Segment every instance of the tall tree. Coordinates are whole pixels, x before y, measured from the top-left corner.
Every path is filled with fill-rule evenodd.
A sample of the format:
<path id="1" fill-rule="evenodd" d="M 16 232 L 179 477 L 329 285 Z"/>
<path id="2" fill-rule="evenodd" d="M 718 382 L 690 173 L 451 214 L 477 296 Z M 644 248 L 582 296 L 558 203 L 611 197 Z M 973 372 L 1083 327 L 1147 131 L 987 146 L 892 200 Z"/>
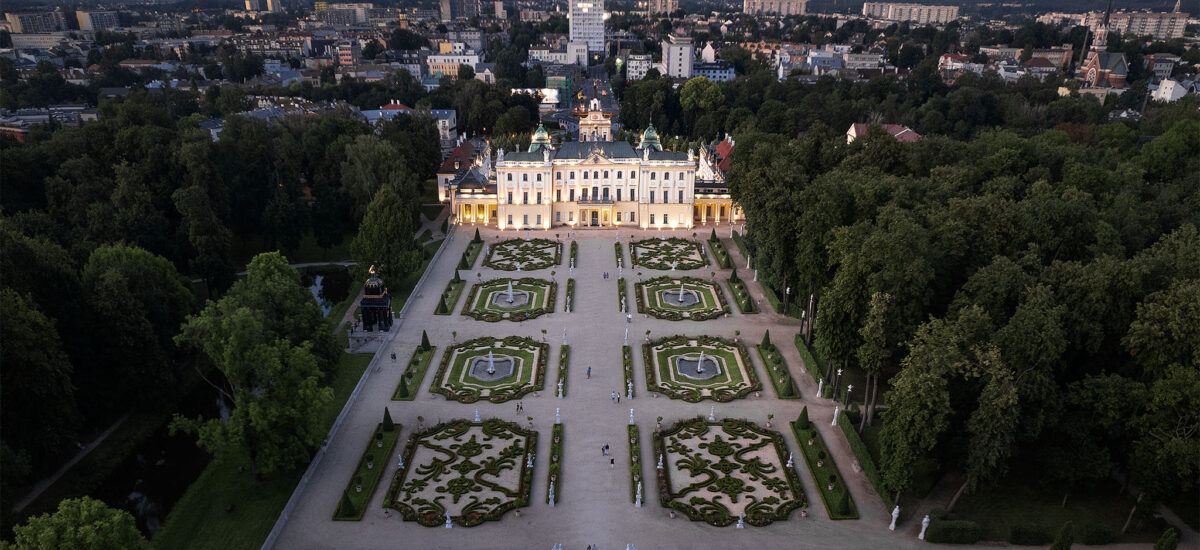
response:
<path id="1" fill-rule="evenodd" d="M 390 285 L 397 285 L 401 279 L 420 264 L 421 250 L 414 239 L 410 212 L 402 204 L 398 196 L 389 188 L 385 187 L 376 194 L 361 224 L 357 235 L 351 245 L 351 252 L 361 266 L 374 265 L 383 280 Z"/>
<path id="2" fill-rule="evenodd" d="M 976 350 L 979 367 L 987 372 L 988 380 L 978 398 L 978 406 L 967 421 L 967 430 L 969 434 L 967 455 L 964 467 L 966 478 L 947 506 L 947 511 L 952 510 L 960 497 L 967 492 L 974 490 L 981 482 L 995 479 L 1004 473 L 1015 441 L 1019 418 L 1017 389 L 1011 372 L 1002 363 L 998 351 L 993 346 L 989 349 Z"/>
<path id="3" fill-rule="evenodd" d="M 368 206 L 379 191 L 385 187 L 389 188 L 409 213 L 409 220 L 414 220 L 419 207 L 420 183 L 415 174 L 408 166 L 404 156 L 399 153 L 391 142 L 385 141 L 373 135 L 364 135 L 356 138 L 353 144 L 347 146 L 341 169 L 342 174 L 343 190 L 350 204 L 351 220 L 360 220 L 365 215 Z"/>
<path id="4" fill-rule="evenodd" d="M 871 423 L 878 392 L 878 379 L 884 367 L 890 360 L 891 354 L 886 327 L 888 308 L 891 298 L 889 294 L 877 292 L 872 294 L 867 317 L 860 331 L 860 335 L 863 341 L 857 352 L 859 364 L 867 374 L 867 382 L 864 397 L 865 409 L 859 431 Z"/>
<path id="5" fill-rule="evenodd" d="M 123 510 L 110 508 L 101 501 L 86 497 L 75 499 L 67 499 L 60 502 L 56 512 L 30 518 L 25 525 L 14 527 L 15 548 L 19 550 L 149 550 L 150 544 L 138 530 L 133 516 Z"/>

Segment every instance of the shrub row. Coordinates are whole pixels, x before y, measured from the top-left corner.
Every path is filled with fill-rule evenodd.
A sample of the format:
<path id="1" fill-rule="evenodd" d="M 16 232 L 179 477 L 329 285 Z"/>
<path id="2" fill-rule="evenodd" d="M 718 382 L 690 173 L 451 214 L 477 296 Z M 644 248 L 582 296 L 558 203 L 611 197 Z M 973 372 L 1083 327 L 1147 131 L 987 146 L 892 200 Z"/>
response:
<path id="1" fill-rule="evenodd" d="M 619 241 L 614 243 L 614 247 L 616 262 L 616 267 L 622 267 L 623 263 L 623 259 L 622 246 Z"/>
<path id="2" fill-rule="evenodd" d="M 798 390 L 781 353 L 775 345 L 769 342 L 769 332 L 764 337 L 764 343 L 755 347 L 766 369 L 767 374 L 779 399 L 800 399 L 800 395 Z"/>
<path id="3" fill-rule="evenodd" d="M 554 483 L 556 495 L 556 501 L 561 499 L 557 496 L 561 494 L 561 470 L 560 466 L 563 454 L 563 433 L 564 431 L 562 423 L 557 423 L 552 426 L 550 458 L 548 469 L 548 480 L 545 499 L 546 503 L 549 503 L 550 493 L 550 482 Z"/>
<path id="4" fill-rule="evenodd" d="M 731 258 L 728 252 L 725 248 L 722 242 L 718 239 L 710 239 L 708 243 L 718 266 L 723 269 L 729 269 L 733 267 Z"/>
<path id="5" fill-rule="evenodd" d="M 389 410 L 385 408 L 384 421 L 378 424 L 357 465 L 355 472 L 344 491 L 333 515 L 334 521 L 357 521 L 361 520 L 376 488 L 383 471 L 399 436 L 400 426 L 393 424 Z"/>
<path id="6" fill-rule="evenodd" d="M 564 304 L 564 309 L 568 314 L 574 309 L 575 281 L 572 277 L 567 280 L 566 297 Z"/>
<path id="7" fill-rule="evenodd" d="M 631 502 L 636 502 L 636 488 L 638 483 L 642 478 L 642 464 L 640 446 L 640 438 L 638 428 L 635 424 L 628 425 L 630 468 L 631 481 L 630 490 L 630 494 Z M 646 497 L 645 492 L 645 487 L 643 487 L 643 500 Z"/>
<path id="8" fill-rule="evenodd" d="M 625 386 L 626 390 L 628 388 L 630 383 L 634 381 L 631 347 L 627 345 L 623 347 L 623 366 Z M 635 383 L 633 393 L 628 397 L 636 397 L 637 391 L 636 385 Z"/>
<path id="9" fill-rule="evenodd" d="M 803 456 L 829 516 L 832 520 L 849 519 L 858 519 L 858 513 L 848 489 L 819 431 L 808 421 L 806 408 L 804 408 L 799 419 L 791 424 Z"/>
<path id="10" fill-rule="evenodd" d="M 733 298 L 742 314 L 758 313 L 757 309 L 745 283 L 739 278 L 736 269 L 731 273 L 727 283 L 731 291 Z"/>
<path id="11" fill-rule="evenodd" d="M 561 382 L 563 390 L 563 396 L 565 397 L 568 391 L 567 375 L 570 351 L 570 346 L 564 343 L 560 348 L 560 352 L 558 370 L 558 376 L 556 381 L 556 385 Z M 557 386 L 554 391 L 557 392 Z"/>
<path id="12" fill-rule="evenodd" d="M 566 265 L 577 264 L 577 260 L 578 248 L 576 241 L 572 240 L 570 247 L 570 258 L 571 262 Z"/>
<path id="13" fill-rule="evenodd" d="M 884 487 L 876 466 L 863 440 L 854 427 L 854 423 L 845 414 L 839 415 L 838 422 L 847 440 L 850 447 L 865 475 L 885 504 L 885 509 L 892 509 L 894 504 L 889 492 Z"/>
<path id="14" fill-rule="evenodd" d="M 815 382 L 819 382 L 823 379 L 823 375 L 825 368 L 823 361 L 819 361 L 811 349 L 803 340 L 802 335 L 798 333 L 794 338 L 794 342 L 797 348 L 806 369 Z"/>
<path id="15" fill-rule="evenodd" d="M 629 309 L 629 305 L 627 302 L 627 287 L 625 279 L 622 277 L 617 280 L 618 297 L 617 306 L 619 311 L 624 300 L 627 313 Z"/>
<path id="16" fill-rule="evenodd" d="M 465 281 L 460 277 L 458 268 L 456 270 L 454 276 L 448 283 L 440 297 L 439 302 L 435 309 L 435 315 L 450 315 L 456 306 L 458 299 L 466 285 Z"/>
<path id="17" fill-rule="evenodd" d="M 926 534 L 926 541 L 933 543 L 973 544 L 979 541 L 982 535 L 982 531 L 979 525 L 972 521 L 939 519 L 931 522 Z"/>
<path id="18" fill-rule="evenodd" d="M 418 346 L 414 351 L 391 399 L 401 401 L 410 401 L 414 399 L 430 363 L 435 354 L 435 347 L 431 346 L 426 347 L 429 343 L 423 332 L 423 344 Z"/>
<path id="19" fill-rule="evenodd" d="M 743 257 L 749 258 L 748 248 L 745 243 L 742 235 L 739 232 L 735 231 L 732 234 L 732 238 L 739 250 Z"/>

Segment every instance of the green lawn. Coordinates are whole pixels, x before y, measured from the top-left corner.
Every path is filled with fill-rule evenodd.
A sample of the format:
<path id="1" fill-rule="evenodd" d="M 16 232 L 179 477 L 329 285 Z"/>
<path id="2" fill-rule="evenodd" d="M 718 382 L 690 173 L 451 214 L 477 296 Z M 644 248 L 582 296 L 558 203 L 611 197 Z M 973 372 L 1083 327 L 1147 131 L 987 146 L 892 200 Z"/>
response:
<path id="1" fill-rule="evenodd" d="M 423 204 L 420 208 L 421 212 L 427 220 L 431 221 L 435 220 L 445 207 L 443 204 L 438 203 L 436 204 Z"/>
<path id="2" fill-rule="evenodd" d="M 424 182 L 422 186 L 421 202 L 424 204 L 438 203 L 437 188 L 437 183 L 436 179 L 429 179 Z"/>
<path id="3" fill-rule="evenodd" d="M 431 363 L 437 348 L 436 346 L 430 346 L 430 350 L 422 351 L 418 345 L 408 363 L 405 372 L 397 386 L 397 388 L 393 395 L 392 400 L 401 401 L 410 401 L 414 400 L 428 368 Z M 402 384 L 406 384 L 408 392 L 406 396 L 400 396 L 400 389 Z M 409 372 L 413 373 L 411 377 L 407 376 Z"/>
<path id="4" fill-rule="evenodd" d="M 1073 521 L 1076 529 L 1076 541 L 1080 541 L 1080 534 L 1088 525 L 1097 524 L 1106 526 L 1118 535 L 1117 542 L 1154 542 L 1167 526 L 1160 520 L 1147 520 L 1140 531 L 1123 535 L 1119 534 L 1134 501 L 1128 494 L 1120 494 L 1120 484 L 1114 480 L 1106 480 L 1093 487 L 1073 491 L 1065 507 L 1061 506 L 1063 494 L 1039 485 L 1035 481 L 1038 477 L 1031 467 L 1018 467 L 996 485 L 980 487 L 975 493 L 961 497 L 952 514 L 952 518 L 977 522 L 983 530 L 983 540 L 1006 540 L 1012 527 L 1017 525 L 1045 527 L 1050 533 L 1056 533 L 1064 522 Z"/>
<path id="5" fill-rule="evenodd" d="M 238 468 L 242 461 L 232 460 L 211 463 L 176 504 L 153 540 L 155 549 L 223 550 L 256 549 L 261 546 L 293 491 L 305 469 L 275 474 L 261 484 L 255 484 L 248 470 L 239 472 Z M 335 397 L 323 412 L 326 426 L 331 426 L 371 360 L 372 354 L 343 354 L 332 385 Z"/>

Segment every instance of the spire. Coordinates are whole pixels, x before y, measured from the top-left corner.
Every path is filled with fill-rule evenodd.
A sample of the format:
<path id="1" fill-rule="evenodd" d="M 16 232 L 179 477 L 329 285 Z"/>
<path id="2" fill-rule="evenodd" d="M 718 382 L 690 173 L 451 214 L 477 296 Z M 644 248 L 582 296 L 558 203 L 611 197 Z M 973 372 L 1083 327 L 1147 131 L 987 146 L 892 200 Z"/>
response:
<path id="1" fill-rule="evenodd" d="M 1181 11 L 1181 0 L 1176 0 L 1175 7 L 1174 5 L 1173 13 L 1180 13 Z"/>

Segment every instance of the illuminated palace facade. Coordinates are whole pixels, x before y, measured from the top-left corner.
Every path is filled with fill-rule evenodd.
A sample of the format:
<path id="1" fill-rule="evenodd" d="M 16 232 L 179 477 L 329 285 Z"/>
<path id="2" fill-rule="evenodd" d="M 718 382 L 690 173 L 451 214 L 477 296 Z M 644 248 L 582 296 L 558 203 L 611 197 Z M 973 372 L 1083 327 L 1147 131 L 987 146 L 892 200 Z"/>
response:
<path id="1" fill-rule="evenodd" d="M 533 136 L 528 151 L 507 153 L 498 150 L 489 175 L 477 170 L 459 177 L 451 186 L 451 204 L 457 223 L 486 225 L 503 229 L 546 229 L 556 226 L 583 227 L 636 227 L 646 229 L 691 228 L 698 224 L 732 223 L 741 219 L 741 212 L 732 203 L 724 183 L 706 179 L 697 180 L 698 175 L 709 174 L 704 153 L 665 151 L 652 124 L 644 132 L 637 148 L 624 141 L 589 141 L 567 142 L 553 148 L 549 134 L 540 125 Z"/>

